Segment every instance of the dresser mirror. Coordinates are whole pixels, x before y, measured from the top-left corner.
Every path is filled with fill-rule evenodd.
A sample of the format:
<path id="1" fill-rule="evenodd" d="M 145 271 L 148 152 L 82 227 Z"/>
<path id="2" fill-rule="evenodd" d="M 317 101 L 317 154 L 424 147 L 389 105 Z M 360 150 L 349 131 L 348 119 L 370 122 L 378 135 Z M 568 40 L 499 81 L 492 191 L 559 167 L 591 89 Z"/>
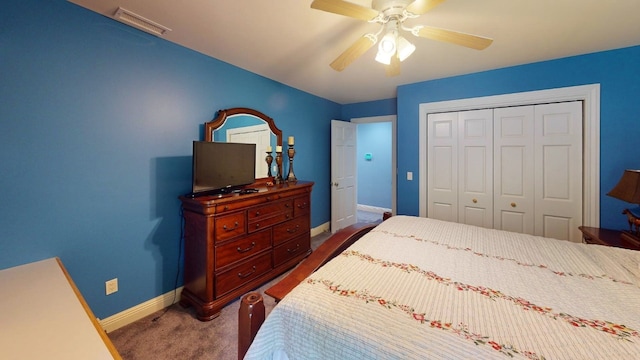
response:
<path id="1" fill-rule="evenodd" d="M 205 123 L 205 141 L 245 143 L 251 143 L 256 144 L 256 178 L 260 178 L 267 177 L 268 171 L 268 167 L 265 158 L 268 147 L 275 150 L 277 146 L 282 146 L 282 132 L 275 124 L 273 119 L 256 110 L 248 108 L 230 108 L 232 109 L 219 110 L 215 118 L 209 122 Z"/>

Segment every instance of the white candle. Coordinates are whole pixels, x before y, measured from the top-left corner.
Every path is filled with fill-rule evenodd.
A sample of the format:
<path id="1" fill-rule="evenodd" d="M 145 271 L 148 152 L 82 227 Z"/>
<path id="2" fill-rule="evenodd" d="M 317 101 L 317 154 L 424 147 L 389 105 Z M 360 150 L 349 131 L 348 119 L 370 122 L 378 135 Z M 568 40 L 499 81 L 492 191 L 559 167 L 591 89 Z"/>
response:
<path id="1" fill-rule="evenodd" d="M 272 146 L 268 145 L 270 146 L 268 146 L 266 151 L 269 153 L 273 152 L 272 151 Z"/>
<path id="2" fill-rule="evenodd" d="M 282 146 L 276 146 L 276 152 L 278 153 L 282 152 Z"/>
<path id="3" fill-rule="evenodd" d="M 294 145 L 294 138 L 293 136 L 289 136 L 288 139 L 288 145 Z"/>

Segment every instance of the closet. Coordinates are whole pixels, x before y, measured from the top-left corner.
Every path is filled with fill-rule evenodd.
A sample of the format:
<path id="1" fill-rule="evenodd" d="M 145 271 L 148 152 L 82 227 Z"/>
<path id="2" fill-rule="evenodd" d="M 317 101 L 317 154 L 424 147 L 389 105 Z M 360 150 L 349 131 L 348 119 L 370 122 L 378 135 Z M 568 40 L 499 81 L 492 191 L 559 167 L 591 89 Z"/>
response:
<path id="1" fill-rule="evenodd" d="M 582 101 L 428 114 L 427 120 L 427 216 L 432 218 L 580 242 L 581 236 L 577 226 L 582 225 L 582 142 Z"/>

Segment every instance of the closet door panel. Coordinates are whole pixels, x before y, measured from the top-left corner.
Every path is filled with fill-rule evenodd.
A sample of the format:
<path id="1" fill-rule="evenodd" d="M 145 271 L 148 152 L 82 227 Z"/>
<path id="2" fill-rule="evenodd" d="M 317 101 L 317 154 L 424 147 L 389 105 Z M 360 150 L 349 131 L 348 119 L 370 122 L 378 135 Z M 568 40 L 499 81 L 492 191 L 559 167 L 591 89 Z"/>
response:
<path id="1" fill-rule="evenodd" d="M 458 198 L 459 211 L 458 216 L 458 222 L 482 227 L 493 228 L 493 222 L 493 109 L 488 109 L 481 110 L 460 112 L 458 116 L 459 135 L 458 152 L 459 179 Z"/>
<path id="2" fill-rule="evenodd" d="M 522 233 L 533 234 L 535 229 L 534 222 L 534 147 L 534 106 L 522 106 L 521 107 L 499 108 L 494 110 L 494 228 Z"/>
<path id="3" fill-rule="evenodd" d="M 582 104 L 578 101 L 572 102 L 538 105 L 535 109 L 536 124 L 535 149 L 536 168 L 535 181 L 536 235 L 574 241 L 581 242 L 581 236 L 578 226 L 582 224 Z"/>
<path id="4" fill-rule="evenodd" d="M 454 222 L 458 222 L 458 156 L 457 152 L 458 134 L 458 118 L 457 113 L 445 113 L 441 114 L 429 114 L 428 119 L 428 134 L 427 179 L 428 183 L 427 206 L 427 213 L 430 218 Z"/>

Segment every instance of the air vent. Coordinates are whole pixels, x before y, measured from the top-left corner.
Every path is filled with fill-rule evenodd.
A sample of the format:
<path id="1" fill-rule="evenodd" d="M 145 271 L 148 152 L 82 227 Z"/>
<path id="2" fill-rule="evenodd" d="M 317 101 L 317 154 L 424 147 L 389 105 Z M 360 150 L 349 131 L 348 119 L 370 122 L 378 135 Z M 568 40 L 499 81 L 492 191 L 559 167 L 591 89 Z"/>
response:
<path id="1" fill-rule="evenodd" d="M 123 8 L 119 7 L 115 13 L 114 18 L 119 21 L 141 30 L 157 36 L 161 36 L 170 31 L 171 29 L 149 20 L 141 16 Z"/>

